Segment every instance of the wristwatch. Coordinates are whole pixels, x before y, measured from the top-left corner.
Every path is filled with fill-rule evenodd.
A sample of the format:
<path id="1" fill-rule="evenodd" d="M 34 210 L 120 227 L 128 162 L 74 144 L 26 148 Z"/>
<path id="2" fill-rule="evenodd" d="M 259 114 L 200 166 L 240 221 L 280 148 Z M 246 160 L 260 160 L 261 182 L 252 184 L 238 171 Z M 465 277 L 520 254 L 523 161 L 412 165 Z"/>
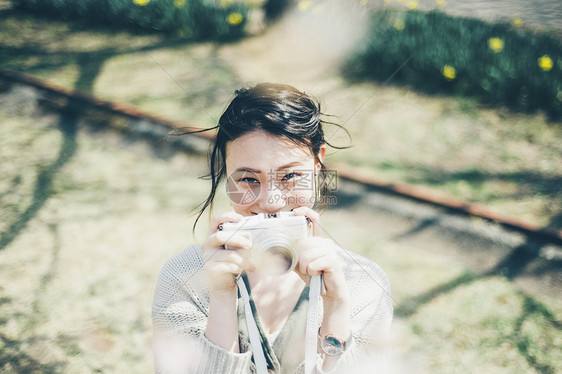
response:
<path id="1" fill-rule="evenodd" d="M 324 337 L 320 336 L 320 329 L 319 331 L 320 345 L 322 349 L 327 355 L 331 356 L 335 356 L 340 354 L 344 352 L 348 349 L 351 344 L 352 340 L 352 335 L 346 340 L 341 339 L 332 334 L 329 334 Z"/>

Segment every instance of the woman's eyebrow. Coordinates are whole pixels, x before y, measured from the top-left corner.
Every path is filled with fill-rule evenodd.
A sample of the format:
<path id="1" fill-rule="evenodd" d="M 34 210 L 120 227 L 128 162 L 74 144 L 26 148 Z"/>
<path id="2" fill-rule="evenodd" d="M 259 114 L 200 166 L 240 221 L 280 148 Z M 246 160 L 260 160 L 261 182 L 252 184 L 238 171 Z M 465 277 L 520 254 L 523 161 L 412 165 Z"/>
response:
<path id="1" fill-rule="evenodd" d="M 303 163 L 299 161 L 296 161 L 289 163 L 285 165 L 281 166 L 276 169 L 277 171 L 287 169 L 289 169 L 295 166 L 302 166 Z"/>
<path id="2" fill-rule="evenodd" d="M 291 168 L 295 166 L 302 166 L 303 163 L 299 161 L 295 161 L 281 166 L 275 169 L 276 171 L 283 170 Z M 248 172 L 258 174 L 262 173 L 260 172 L 262 171 L 248 167 L 240 167 L 235 170 L 235 172 Z"/>
<path id="3" fill-rule="evenodd" d="M 235 170 L 235 172 L 244 172 L 257 173 L 257 174 L 261 173 L 261 171 L 247 167 L 240 167 Z"/>

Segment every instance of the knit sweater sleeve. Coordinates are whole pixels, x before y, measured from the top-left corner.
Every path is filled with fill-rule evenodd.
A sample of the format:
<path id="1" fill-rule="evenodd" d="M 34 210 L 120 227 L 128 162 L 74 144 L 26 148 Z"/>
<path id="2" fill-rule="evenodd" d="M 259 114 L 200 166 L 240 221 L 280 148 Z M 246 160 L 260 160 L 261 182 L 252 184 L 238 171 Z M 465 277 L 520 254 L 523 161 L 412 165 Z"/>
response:
<path id="1" fill-rule="evenodd" d="M 155 291 L 152 312 L 152 317 L 154 336 L 153 344 L 155 373 L 200 373 L 204 374 L 219 373 L 252 373 L 251 351 L 246 343 L 241 340 L 239 354 L 229 352 L 215 345 L 206 338 L 204 334 L 206 328 L 209 302 L 207 281 L 202 266 L 202 259 L 200 246 L 192 246 L 168 261 L 161 270 L 158 282 Z"/>
<path id="2" fill-rule="evenodd" d="M 382 269 L 375 263 L 358 255 L 346 251 L 342 256 L 346 279 L 350 290 L 352 303 L 351 308 L 351 327 L 353 339 L 351 346 L 340 358 L 335 368 L 329 373 L 353 373 L 360 374 L 367 373 L 371 374 L 387 372 L 390 356 L 390 328 L 393 316 L 393 300 L 391 296 L 390 282 Z M 317 371 L 318 374 L 323 373 L 322 369 Z M 320 359 L 318 367 L 322 368 Z"/>

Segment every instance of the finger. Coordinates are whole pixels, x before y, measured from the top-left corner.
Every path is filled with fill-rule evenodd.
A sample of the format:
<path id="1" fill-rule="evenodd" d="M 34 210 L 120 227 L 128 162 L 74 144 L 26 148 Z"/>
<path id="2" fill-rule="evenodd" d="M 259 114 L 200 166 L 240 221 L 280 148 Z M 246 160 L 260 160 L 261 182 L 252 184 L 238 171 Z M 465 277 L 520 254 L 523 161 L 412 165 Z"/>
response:
<path id="1" fill-rule="evenodd" d="M 298 267 L 299 271 L 303 274 L 307 274 L 307 270 L 309 263 L 317 258 L 324 256 L 322 248 L 316 247 L 308 248 L 300 253 L 299 258 Z"/>
<path id="2" fill-rule="evenodd" d="M 247 255 L 238 250 L 220 250 L 220 252 L 226 252 L 226 254 L 220 256 L 218 261 L 223 262 L 232 262 L 234 263 L 243 269 L 247 271 L 255 271 L 255 265 L 251 261 Z"/>
<path id="3" fill-rule="evenodd" d="M 207 272 L 219 275 L 222 274 L 226 274 L 237 275 L 241 273 L 243 269 L 240 265 L 230 262 L 217 262 L 209 265 L 206 269 Z"/>
<path id="4" fill-rule="evenodd" d="M 209 264 L 208 266 L 212 267 L 218 264 L 229 263 L 234 264 L 240 268 L 247 271 L 255 271 L 255 265 L 249 260 L 248 256 L 246 256 L 238 250 L 231 250 L 219 249 L 217 250 L 210 250 L 203 254 L 204 262 Z"/>
<path id="5" fill-rule="evenodd" d="M 306 251 L 312 248 L 322 248 L 328 251 L 333 252 L 335 251 L 334 246 L 334 241 L 328 238 L 318 237 L 309 237 L 303 238 L 298 240 L 298 246 L 301 251 Z"/>
<path id="6" fill-rule="evenodd" d="M 243 216 L 237 213 L 230 211 L 232 212 L 227 212 L 217 215 L 214 216 L 211 221 L 210 230 L 213 232 L 217 231 L 219 226 L 226 222 L 236 222 L 240 221 L 243 217 Z"/>
<path id="7" fill-rule="evenodd" d="M 308 207 L 302 206 L 291 210 L 297 216 L 305 216 L 311 220 L 313 227 L 313 236 L 319 236 L 322 234 L 322 230 L 320 222 L 320 214 Z"/>
<path id="8" fill-rule="evenodd" d="M 205 242 L 204 247 L 206 249 L 216 249 L 220 248 L 224 246 L 229 248 L 233 248 L 248 249 L 252 247 L 252 243 L 249 237 L 246 233 L 230 231 L 222 232 L 224 231 L 218 231 L 213 234 L 209 236 Z"/>
<path id="9" fill-rule="evenodd" d="M 306 271 L 306 275 L 313 276 L 321 274 L 322 272 L 331 273 L 336 269 L 337 265 L 334 261 L 334 259 L 327 256 L 323 256 L 313 260 L 309 262 Z"/>
<path id="10" fill-rule="evenodd" d="M 304 258 L 303 261 L 299 262 L 299 271 L 304 274 L 310 275 L 310 276 L 319 274 L 322 272 L 328 272 L 330 273 L 336 270 L 340 265 L 338 260 L 336 257 L 329 254 L 315 253 L 314 255 L 308 258 Z"/>
<path id="11" fill-rule="evenodd" d="M 306 238 L 299 241 L 299 249 L 300 255 L 298 269 L 302 274 L 309 274 L 308 269 L 310 263 L 320 258 L 325 258 L 331 265 L 326 267 L 325 271 L 331 271 L 334 265 L 339 267 L 340 261 L 337 255 L 336 248 L 332 240 L 319 237 L 312 237 L 310 238 Z"/>
<path id="12" fill-rule="evenodd" d="M 310 260 L 321 255 L 325 255 L 336 256 L 337 251 L 337 247 L 331 239 L 324 238 L 320 237 L 310 237 L 298 240 L 297 244 L 298 248 L 301 258 Z"/>
<path id="13" fill-rule="evenodd" d="M 241 264 L 243 260 L 241 255 L 238 251 L 234 250 L 214 249 L 216 250 L 210 250 L 204 253 L 203 256 L 204 260 L 211 262 L 233 262 L 231 263 Z"/>

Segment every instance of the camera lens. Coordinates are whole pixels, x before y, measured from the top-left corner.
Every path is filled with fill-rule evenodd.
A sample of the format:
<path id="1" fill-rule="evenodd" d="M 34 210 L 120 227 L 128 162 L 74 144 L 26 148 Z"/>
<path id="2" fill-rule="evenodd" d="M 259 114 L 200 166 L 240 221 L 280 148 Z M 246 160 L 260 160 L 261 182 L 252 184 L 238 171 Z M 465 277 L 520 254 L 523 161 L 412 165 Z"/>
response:
<path id="1" fill-rule="evenodd" d="M 254 242 L 254 246 L 252 250 L 254 253 L 256 264 L 260 271 L 264 272 L 265 274 L 275 276 L 285 274 L 293 269 L 298 261 L 298 257 L 291 238 L 286 234 L 279 230 L 265 230 Z"/>

